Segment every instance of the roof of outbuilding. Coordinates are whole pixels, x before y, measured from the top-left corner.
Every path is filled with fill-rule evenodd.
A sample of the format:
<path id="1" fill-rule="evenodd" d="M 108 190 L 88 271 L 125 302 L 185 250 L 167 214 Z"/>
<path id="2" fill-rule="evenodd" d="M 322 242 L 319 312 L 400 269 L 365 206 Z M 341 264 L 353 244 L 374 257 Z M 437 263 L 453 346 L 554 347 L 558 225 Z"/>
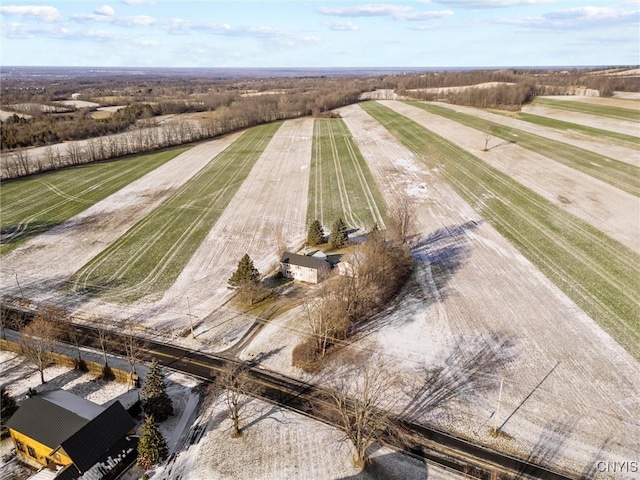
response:
<path id="1" fill-rule="evenodd" d="M 326 261 L 316 257 L 301 255 L 289 252 L 285 252 L 281 259 L 281 263 L 286 263 L 286 264 L 302 266 L 307 268 L 318 269 L 329 268 L 330 264 Z"/>

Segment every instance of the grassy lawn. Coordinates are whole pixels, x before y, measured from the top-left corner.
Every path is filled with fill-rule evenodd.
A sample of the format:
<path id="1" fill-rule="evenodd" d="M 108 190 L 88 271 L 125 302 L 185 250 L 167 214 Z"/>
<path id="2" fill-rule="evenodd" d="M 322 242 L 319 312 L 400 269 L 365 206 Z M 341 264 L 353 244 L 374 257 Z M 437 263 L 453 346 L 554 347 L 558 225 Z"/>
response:
<path id="1" fill-rule="evenodd" d="M 480 131 L 508 141 L 515 141 L 519 146 L 538 153 L 565 165 L 580 171 L 636 196 L 640 196 L 640 170 L 637 166 L 606 157 L 587 150 L 518 129 L 505 126 L 437 105 L 418 102 L 405 102 L 434 114 L 439 115 Z"/>
<path id="2" fill-rule="evenodd" d="M 98 295 L 123 303 L 133 302 L 149 294 L 160 293 L 170 287 L 211 229 L 246 178 L 255 163 L 282 123 L 278 122 L 251 128 L 221 153 L 161 205 L 134 226 L 108 248 L 103 251 L 73 276 L 72 283 L 76 291 Z"/>
<path id="3" fill-rule="evenodd" d="M 571 111 L 609 117 L 629 121 L 640 122 L 640 109 L 635 105 L 630 105 L 631 108 L 626 108 L 603 105 L 597 105 L 585 102 L 566 100 L 557 100 L 537 97 L 532 103 L 533 104 Z"/>
<path id="4" fill-rule="evenodd" d="M 574 123 L 521 112 L 517 112 L 514 118 L 538 125 L 549 127 L 559 130 L 568 131 L 572 131 L 587 135 L 596 138 L 601 138 L 607 140 L 612 140 L 622 145 L 630 148 L 639 149 L 640 145 L 640 137 L 625 134 L 596 128 Z"/>
<path id="5" fill-rule="evenodd" d="M 329 229 L 335 220 L 342 217 L 349 227 L 371 228 L 375 224 L 384 225 L 385 211 L 385 203 L 366 163 L 342 119 L 316 119 L 314 125 L 308 208 L 308 224 L 316 218 Z"/>
<path id="6" fill-rule="evenodd" d="M 595 320 L 637 359 L 640 359 L 640 302 L 637 295 L 640 285 L 638 268 L 640 256 L 586 223 L 569 214 L 458 146 L 433 133 L 409 119 L 376 102 L 366 102 L 361 106 L 401 141 L 405 146 L 424 158 L 430 168 L 437 168 L 441 176 L 473 207 L 581 308 Z"/>
<path id="7" fill-rule="evenodd" d="M 0 253 L 5 254 L 27 240 L 64 222 L 146 174 L 185 151 L 189 147 L 181 147 L 154 153 L 129 157 L 111 161 L 85 165 L 44 173 L 10 181 L 3 182 L 0 193 L 2 240 L 0 247 Z"/>

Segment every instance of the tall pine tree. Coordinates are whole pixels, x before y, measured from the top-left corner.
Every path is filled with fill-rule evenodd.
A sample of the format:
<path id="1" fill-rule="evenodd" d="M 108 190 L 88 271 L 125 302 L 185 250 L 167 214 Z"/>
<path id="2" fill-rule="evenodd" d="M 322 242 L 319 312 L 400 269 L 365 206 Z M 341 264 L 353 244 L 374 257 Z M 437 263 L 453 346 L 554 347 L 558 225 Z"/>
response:
<path id="1" fill-rule="evenodd" d="M 0 423 L 3 428 L 8 419 L 17 411 L 18 407 L 14 398 L 8 394 L 5 387 L 3 385 L 0 389 L 0 404 L 1 408 L 0 417 Z"/>
<path id="2" fill-rule="evenodd" d="M 168 457 L 168 448 L 165 440 L 159 431 L 156 423 L 152 415 L 145 415 L 145 424 L 141 427 L 142 435 L 138 444 L 138 453 L 137 462 L 140 467 L 147 470 L 164 460 Z"/>
<path id="3" fill-rule="evenodd" d="M 241 259 L 236 270 L 228 281 L 231 286 L 238 287 L 249 287 L 258 284 L 260 280 L 260 273 L 255 267 L 251 259 L 247 253 Z"/>
<path id="4" fill-rule="evenodd" d="M 313 246 L 323 243 L 324 237 L 324 232 L 321 223 L 316 218 L 311 224 L 309 228 L 307 239 L 307 244 Z"/>
<path id="5" fill-rule="evenodd" d="M 329 242 L 332 248 L 341 248 L 346 245 L 347 245 L 348 241 L 347 228 L 342 218 L 340 218 L 334 222 L 331 233 L 329 238 Z"/>
<path id="6" fill-rule="evenodd" d="M 152 363 L 151 369 L 145 378 L 141 393 L 142 408 L 145 414 L 153 416 L 156 421 L 161 422 L 165 420 L 173 414 L 173 407 L 172 402 L 166 391 L 166 386 L 159 368 L 158 361 L 154 359 Z"/>

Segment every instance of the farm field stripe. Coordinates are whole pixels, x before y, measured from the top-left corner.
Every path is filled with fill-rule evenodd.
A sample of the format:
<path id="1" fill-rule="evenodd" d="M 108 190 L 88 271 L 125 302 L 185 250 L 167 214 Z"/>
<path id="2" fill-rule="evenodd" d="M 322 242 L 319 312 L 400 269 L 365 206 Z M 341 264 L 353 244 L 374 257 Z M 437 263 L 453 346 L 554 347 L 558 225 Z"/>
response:
<path id="1" fill-rule="evenodd" d="M 538 125 L 554 128 L 558 130 L 579 132 L 596 138 L 600 138 L 612 140 L 634 149 L 640 149 L 640 137 L 636 137 L 629 135 L 579 124 L 523 112 L 518 112 L 515 116 L 517 119 Z"/>
<path id="2" fill-rule="evenodd" d="M 233 197 L 266 146 L 283 122 L 251 128 L 181 187 L 161 205 L 135 225 L 115 242 L 89 262 L 72 277 L 71 282 L 74 290 L 81 292 L 92 292 L 120 302 L 130 303 L 150 294 L 159 294 L 172 284 Z"/>
<path id="3" fill-rule="evenodd" d="M 361 106 L 379 121 L 407 147 L 424 158 L 430 168 L 436 168 L 461 196 L 482 214 L 497 230 L 514 244 L 520 251 L 581 308 L 595 320 L 636 358 L 640 360 L 640 305 L 636 295 L 639 285 L 637 266 L 640 262 L 640 256 L 520 184 L 459 147 L 386 107 L 374 102 L 367 102 Z"/>
<path id="4" fill-rule="evenodd" d="M 636 122 L 640 122 L 640 109 L 635 105 L 629 105 L 633 108 L 626 108 L 601 105 L 597 105 L 581 102 L 566 100 L 557 100 L 538 97 L 531 103 L 535 105 L 541 105 L 575 112 L 584 113 L 624 120 Z"/>
<path id="5" fill-rule="evenodd" d="M 493 135 L 508 141 L 516 139 L 519 146 L 541 154 L 557 162 L 575 169 L 622 190 L 635 196 L 640 196 L 640 168 L 634 165 L 609 158 L 587 150 L 521 130 L 503 125 L 437 105 L 408 101 L 406 103 L 434 114 L 439 115 L 490 135 Z"/>
<path id="6" fill-rule="evenodd" d="M 184 152 L 189 148 L 182 147 L 155 153 L 126 158 L 90 165 L 85 165 L 53 172 L 44 173 L 3 183 L 0 193 L 2 235 L 1 254 L 7 253 L 27 240 L 64 222 Z"/>
<path id="7" fill-rule="evenodd" d="M 342 119 L 315 119 L 312 153 L 307 221 L 310 222 L 317 218 L 323 225 L 328 226 L 340 216 L 351 227 L 368 228 L 376 224 L 383 225 L 387 210 L 382 196 L 365 161 L 353 140 L 347 127 Z"/>

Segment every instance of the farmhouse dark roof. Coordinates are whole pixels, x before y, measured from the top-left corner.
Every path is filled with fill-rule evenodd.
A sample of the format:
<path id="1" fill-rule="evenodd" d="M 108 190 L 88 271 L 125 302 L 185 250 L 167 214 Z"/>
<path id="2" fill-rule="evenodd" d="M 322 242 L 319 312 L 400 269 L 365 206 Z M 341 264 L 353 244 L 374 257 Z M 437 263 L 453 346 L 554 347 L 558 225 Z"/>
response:
<path id="1" fill-rule="evenodd" d="M 90 468 L 111 448 L 135 427 L 135 423 L 120 402 L 115 402 L 72 436 L 64 441 L 60 445 L 80 471 L 84 472 Z"/>
<path id="2" fill-rule="evenodd" d="M 302 266 L 308 268 L 319 270 L 320 269 L 327 268 L 331 265 L 327 261 L 320 259 L 320 258 L 297 254 L 289 252 L 285 252 L 281 259 L 281 263 Z"/>
<path id="3" fill-rule="evenodd" d="M 34 396 L 24 402 L 14 415 L 6 422 L 8 427 L 28 437 L 53 449 L 60 447 L 71 459 L 74 464 L 82 473 L 90 468 L 110 449 L 135 427 L 135 423 L 119 401 L 115 402 L 92 419 L 85 418 L 57 404 L 38 396 Z"/>
<path id="4" fill-rule="evenodd" d="M 33 396 L 25 401 L 7 423 L 7 427 L 19 432 L 36 441 L 52 448 L 57 447 L 87 424 L 90 420 L 37 396 Z"/>

